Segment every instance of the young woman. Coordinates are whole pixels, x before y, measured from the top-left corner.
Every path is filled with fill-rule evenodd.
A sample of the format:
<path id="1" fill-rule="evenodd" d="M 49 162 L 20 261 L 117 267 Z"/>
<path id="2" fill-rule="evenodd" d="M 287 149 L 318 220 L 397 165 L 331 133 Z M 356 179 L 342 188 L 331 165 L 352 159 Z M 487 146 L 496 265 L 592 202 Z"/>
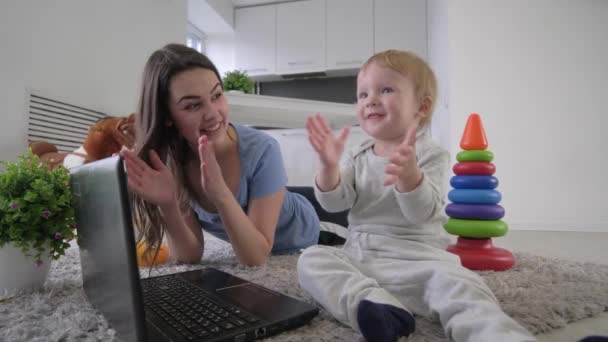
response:
<path id="1" fill-rule="evenodd" d="M 262 265 L 271 253 L 286 253 L 296 251 L 317 243 L 319 236 L 319 219 L 310 202 L 300 195 L 285 190 L 287 179 L 278 143 L 273 138 L 257 130 L 229 122 L 227 100 L 224 95 L 220 74 L 209 59 L 195 50 L 176 44 L 170 44 L 153 53 L 145 66 L 138 113 L 135 120 L 136 138 L 134 150 L 121 153 L 126 163 L 129 189 L 133 195 L 134 220 L 139 232 L 138 241 L 145 241 L 150 251 L 156 250 L 166 234 L 171 256 L 182 262 L 199 263 L 203 254 L 204 240 L 201 228 L 222 239 L 230 242 L 239 261 L 246 265 Z"/>

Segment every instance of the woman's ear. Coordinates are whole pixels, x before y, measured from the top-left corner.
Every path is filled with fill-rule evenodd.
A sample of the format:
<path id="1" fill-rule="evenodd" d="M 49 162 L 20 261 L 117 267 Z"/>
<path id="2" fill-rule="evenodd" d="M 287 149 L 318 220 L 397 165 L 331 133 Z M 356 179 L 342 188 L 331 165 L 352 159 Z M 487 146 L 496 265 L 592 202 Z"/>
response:
<path id="1" fill-rule="evenodd" d="M 170 127 L 173 126 L 173 122 L 169 119 L 166 119 L 165 121 L 165 125 L 166 127 Z"/>

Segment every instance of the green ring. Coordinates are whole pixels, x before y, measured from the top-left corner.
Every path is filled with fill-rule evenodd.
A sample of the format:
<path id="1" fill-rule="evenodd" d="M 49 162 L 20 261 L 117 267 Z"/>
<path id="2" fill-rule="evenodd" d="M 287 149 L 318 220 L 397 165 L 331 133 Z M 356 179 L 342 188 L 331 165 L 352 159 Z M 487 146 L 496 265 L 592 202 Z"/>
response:
<path id="1" fill-rule="evenodd" d="M 476 161 L 485 161 L 489 162 L 493 160 L 494 156 L 493 152 L 486 150 L 465 150 L 458 153 L 456 158 L 459 162 Z"/>
<path id="2" fill-rule="evenodd" d="M 444 225 L 445 230 L 450 234 L 462 237 L 477 238 L 486 238 L 499 237 L 505 235 L 508 230 L 508 226 L 503 220 L 470 220 L 450 218 Z"/>

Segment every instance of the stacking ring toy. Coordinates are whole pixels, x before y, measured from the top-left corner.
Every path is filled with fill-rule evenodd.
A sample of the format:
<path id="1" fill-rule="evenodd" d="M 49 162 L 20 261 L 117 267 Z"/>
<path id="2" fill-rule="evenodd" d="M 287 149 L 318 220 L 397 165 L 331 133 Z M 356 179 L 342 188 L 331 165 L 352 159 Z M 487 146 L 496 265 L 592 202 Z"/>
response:
<path id="1" fill-rule="evenodd" d="M 475 238 L 486 238 L 499 237 L 505 235 L 508 230 L 508 225 L 504 222 L 500 220 L 493 220 L 489 221 L 485 220 L 466 220 L 449 218 L 444 227 L 448 233 L 462 237 Z"/>
<path id="2" fill-rule="evenodd" d="M 457 175 L 491 175 L 495 173 L 496 169 L 495 165 L 489 162 L 460 162 L 453 165 L 453 172 Z"/>
<path id="3" fill-rule="evenodd" d="M 456 158 L 459 162 L 476 161 L 484 161 L 488 162 L 493 161 L 494 155 L 491 151 L 487 150 L 466 150 L 458 153 Z"/>
<path id="4" fill-rule="evenodd" d="M 495 190 L 473 189 L 452 189 L 448 194 L 448 199 L 452 202 L 456 203 L 473 204 L 495 204 L 499 203 L 501 199 L 501 193 Z"/>
<path id="5" fill-rule="evenodd" d="M 453 176 L 450 180 L 450 184 L 453 188 L 460 189 L 493 189 L 497 187 L 499 183 L 498 179 L 493 176 L 467 175 L 463 176 Z"/>
<path id="6" fill-rule="evenodd" d="M 446 208 L 446 214 L 450 217 L 460 219 L 494 220 L 498 220 L 504 217 L 505 211 L 503 207 L 499 205 L 483 204 L 470 204 L 450 203 Z"/>

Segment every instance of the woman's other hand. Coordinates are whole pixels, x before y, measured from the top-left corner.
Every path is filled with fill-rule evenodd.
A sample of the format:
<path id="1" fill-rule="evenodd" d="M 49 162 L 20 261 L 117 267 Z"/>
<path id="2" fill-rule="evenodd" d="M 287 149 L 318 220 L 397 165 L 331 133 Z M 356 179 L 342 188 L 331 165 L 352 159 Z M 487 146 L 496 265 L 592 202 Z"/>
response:
<path id="1" fill-rule="evenodd" d="M 129 190 L 139 195 L 146 201 L 161 207 L 169 205 L 176 200 L 176 185 L 172 174 L 154 150 L 150 150 L 149 154 L 150 160 L 150 166 L 133 152 L 128 150 L 124 150 L 119 153 L 126 162 L 127 172 L 127 178 Z"/>
<path id="2" fill-rule="evenodd" d="M 206 194 L 211 201 L 215 201 L 221 198 L 225 195 L 228 188 L 223 177 L 221 169 L 217 161 L 213 147 L 213 142 L 208 140 L 208 136 L 204 135 L 199 138 L 198 150 L 200 159 L 201 181 L 201 185 L 205 194 Z"/>

